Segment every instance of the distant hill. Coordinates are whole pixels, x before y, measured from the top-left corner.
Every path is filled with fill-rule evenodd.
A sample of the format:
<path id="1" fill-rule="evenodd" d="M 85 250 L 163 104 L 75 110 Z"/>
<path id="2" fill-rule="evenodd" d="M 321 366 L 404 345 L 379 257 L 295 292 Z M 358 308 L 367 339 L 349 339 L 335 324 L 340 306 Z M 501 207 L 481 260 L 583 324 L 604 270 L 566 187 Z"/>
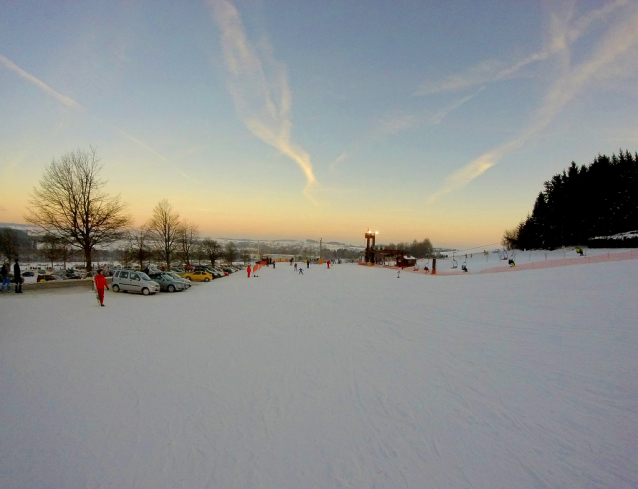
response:
<path id="1" fill-rule="evenodd" d="M 0 228 L 9 228 L 23 231 L 30 235 L 34 234 L 40 230 L 40 228 L 29 224 L 9 223 L 0 223 Z"/>

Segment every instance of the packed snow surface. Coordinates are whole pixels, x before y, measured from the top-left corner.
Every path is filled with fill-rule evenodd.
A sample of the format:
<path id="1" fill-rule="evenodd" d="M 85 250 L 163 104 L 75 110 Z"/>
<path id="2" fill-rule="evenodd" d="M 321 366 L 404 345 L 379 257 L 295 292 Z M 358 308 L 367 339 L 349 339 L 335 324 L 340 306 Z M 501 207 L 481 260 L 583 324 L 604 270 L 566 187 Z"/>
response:
<path id="1" fill-rule="evenodd" d="M 260 270 L 258 279 L 241 272 L 180 293 L 145 296 L 106 292 L 106 307 L 100 308 L 91 292 L 79 288 L 0 295 L 0 487 L 14 488 L 637 488 L 638 480 L 638 259 L 513 273 L 436 277 L 358 265 L 312 266 L 301 276 L 287 263 Z"/>

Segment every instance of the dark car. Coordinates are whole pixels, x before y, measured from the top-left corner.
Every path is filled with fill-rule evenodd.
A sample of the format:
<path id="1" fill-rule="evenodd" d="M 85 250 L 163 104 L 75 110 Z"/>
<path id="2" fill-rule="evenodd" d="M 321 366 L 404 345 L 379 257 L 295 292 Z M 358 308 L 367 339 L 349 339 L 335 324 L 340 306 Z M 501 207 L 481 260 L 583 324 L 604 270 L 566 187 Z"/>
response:
<path id="1" fill-rule="evenodd" d="M 171 271 L 169 272 L 162 272 L 170 276 L 177 281 L 183 283 L 186 287 L 187 288 L 191 287 L 192 285 L 190 281 L 185 279 L 182 277 L 176 272 Z"/>
<path id="2" fill-rule="evenodd" d="M 181 280 L 177 280 L 172 276 L 167 273 L 153 273 L 148 275 L 150 278 L 159 284 L 161 291 L 172 292 L 184 290 L 188 288 Z"/>

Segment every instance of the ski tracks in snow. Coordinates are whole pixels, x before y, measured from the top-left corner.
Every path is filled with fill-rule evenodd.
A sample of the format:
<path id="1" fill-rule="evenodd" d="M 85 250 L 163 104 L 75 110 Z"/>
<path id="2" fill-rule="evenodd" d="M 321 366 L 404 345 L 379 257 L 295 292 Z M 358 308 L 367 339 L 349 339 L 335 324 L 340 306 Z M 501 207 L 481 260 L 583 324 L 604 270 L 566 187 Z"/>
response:
<path id="1" fill-rule="evenodd" d="M 301 277 L 285 266 L 263 269 L 258 282 L 237 275 L 181 293 L 144 298 L 111 293 L 107 308 L 94 316 L 94 299 L 78 312 L 74 295 L 39 295 L 37 304 L 9 297 L 8 326 L 0 329 L 1 389 L 0 421 L 8 428 L 0 441 L 0 474 L 15 487 L 90 487 L 359 488 L 537 487 L 630 488 L 637 487 L 638 385 L 635 366 L 638 344 L 635 266 L 628 262 L 507 274 L 438 278 L 406 274 L 398 281 L 390 271 L 357 266 L 311 267 Z M 43 324 L 41 311 L 53 311 L 57 322 Z M 89 325 L 70 311 L 92 319 Z"/>

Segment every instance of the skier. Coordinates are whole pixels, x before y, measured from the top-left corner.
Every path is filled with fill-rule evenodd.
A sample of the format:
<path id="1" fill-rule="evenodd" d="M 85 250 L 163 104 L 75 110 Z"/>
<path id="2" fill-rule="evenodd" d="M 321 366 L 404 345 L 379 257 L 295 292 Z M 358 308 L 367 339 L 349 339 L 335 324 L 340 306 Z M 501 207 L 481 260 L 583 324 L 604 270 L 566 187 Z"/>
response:
<path id="1" fill-rule="evenodd" d="M 250 278 L 251 272 L 251 268 L 249 265 L 247 268 L 247 278 Z"/>
<path id="2" fill-rule="evenodd" d="M 2 279 L 2 284 L 0 287 L 0 291 L 4 291 L 5 285 L 6 285 L 8 291 L 10 292 L 11 288 L 10 282 L 8 276 L 8 268 L 6 263 L 3 263 L 1 268 L 0 269 L 0 275 Z"/>
<path id="3" fill-rule="evenodd" d="M 397 271 L 397 278 L 400 278 L 400 273 L 401 269 L 399 268 Z"/>
<path id="4" fill-rule="evenodd" d="M 307 267 L 309 270 L 310 263 L 310 259 L 308 259 L 307 262 Z"/>
<path id="5" fill-rule="evenodd" d="M 327 262 L 327 266 L 328 270 L 330 267 L 330 263 L 331 263 L 329 259 Z"/>
<path id="6" fill-rule="evenodd" d="M 14 283 L 16 284 L 15 289 L 15 293 L 22 293 L 22 283 L 23 279 L 22 279 L 20 267 L 18 262 L 19 262 L 18 258 L 15 259 L 14 270 Z"/>
<path id="7" fill-rule="evenodd" d="M 466 264 L 467 263 L 463 263 L 461 269 L 462 267 L 462 271 L 464 272 L 468 272 L 468 270 Z"/>
<path id="8" fill-rule="evenodd" d="M 103 270 L 100 269 L 94 279 L 97 292 L 99 300 L 101 307 L 104 307 L 104 289 L 110 290 L 103 274 Z"/>
<path id="9" fill-rule="evenodd" d="M 304 274 L 303 269 L 302 267 L 299 267 L 299 274 L 302 275 Z"/>
<path id="10" fill-rule="evenodd" d="M 296 264 L 295 262 L 294 267 L 295 273 L 297 270 L 297 262 Z"/>
<path id="11" fill-rule="evenodd" d="M 583 250 L 579 247 L 578 246 L 575 250 L 578 255 L 579 253 L 579 256 L 583 256 Z"/>
<path id="12" fill-rule="evenodd" d="M 292 257 L 290 260 L 290 265 L 292 266 L 293 265 L 293 261 L 294 261 Z"/>
<path id="13" fill-rule="evenodd" d="M 511 267 L 515 267 L 515 263 L 513 259 L 511 257 L 508 261 L 509 266 Z"/>

